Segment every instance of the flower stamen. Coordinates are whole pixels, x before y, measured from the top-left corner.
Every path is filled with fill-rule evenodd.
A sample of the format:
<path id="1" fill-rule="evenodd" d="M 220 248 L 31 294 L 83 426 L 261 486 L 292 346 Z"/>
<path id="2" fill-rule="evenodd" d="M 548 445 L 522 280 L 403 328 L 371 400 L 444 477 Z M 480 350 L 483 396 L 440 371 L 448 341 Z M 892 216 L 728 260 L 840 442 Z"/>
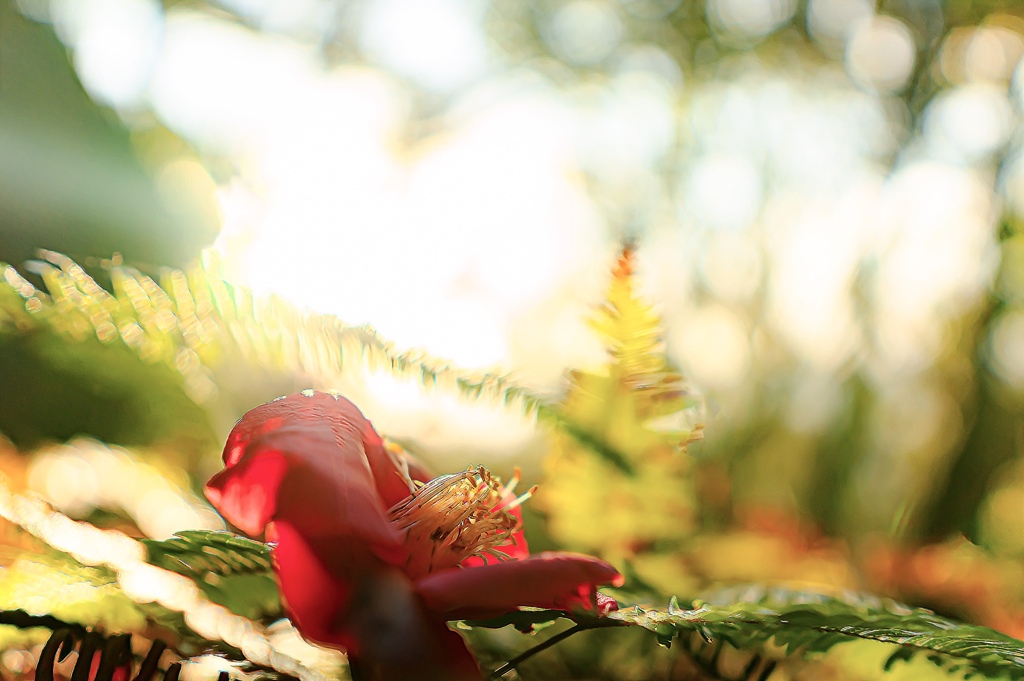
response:
<path id="1" fill-rule="evenodd" d="M 510 557 L 496 547 L 514 543 L 514 533 L 520 529 L 518 518 L 509 511 L 521 504 L 531 496 L 535 488 L 507 502 L 520 478 L 518 468 L 507 486 L 483 467 L 479 466 L 457 474 L 441 476 L 422 485 L 408 497 L 391 508 L 388 515 L 391 523 L 405 534 L 409 551 L 406 568 L 411 578 L 435 570 L 456 566 L 469 557 L 478 556 L 486 560 L 488 556 L 503 561 Z"/>

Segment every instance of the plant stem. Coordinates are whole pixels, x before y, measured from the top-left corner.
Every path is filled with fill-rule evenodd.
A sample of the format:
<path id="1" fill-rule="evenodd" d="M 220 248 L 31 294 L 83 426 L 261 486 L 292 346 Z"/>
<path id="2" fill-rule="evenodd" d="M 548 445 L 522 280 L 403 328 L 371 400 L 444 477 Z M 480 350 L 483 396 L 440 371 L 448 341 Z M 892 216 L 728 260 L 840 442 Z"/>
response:
<path id="1" fill-rule="evenodd" d="M 503 665 L 490 674 L 490 678 L 495 679 L 499 679 L 509 672 L 512 671 L 522 662 L 536 654 L 543 651 L 574 634 L 582 630 L 592 628 L 592 627 L 577 623 L 576 625 L 554 636 L 527 650 L 518 656 Z"/>

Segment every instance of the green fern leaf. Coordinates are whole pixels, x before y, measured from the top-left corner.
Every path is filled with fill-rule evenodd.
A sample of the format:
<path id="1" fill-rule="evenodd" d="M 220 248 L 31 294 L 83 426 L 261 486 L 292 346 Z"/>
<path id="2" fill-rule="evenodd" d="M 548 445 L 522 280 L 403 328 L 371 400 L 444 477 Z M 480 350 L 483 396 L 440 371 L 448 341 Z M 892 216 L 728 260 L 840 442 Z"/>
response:
<path id="1" fill-rule="evenodd" d="M 145 610 L 122 593 L 117 584 L 115 575 L 108 569 L 81 565 L 66 554 L 48 550 L 45 554 L 24 554 L 5 567 L 0 568 L 0 610 L 7 611 L 22 609 L 33 615 L 51 615 L 67 623 L 93 628 L 109 633 L 133 632 L 142 629 L 146 623 Z M 14 627 L 0 626 L 0 649 L 25 646 L 45 639 L 49 632 L 22 630 Z"/>
<path id="2" fill-rule="evenodd" d="M 266 629 L 260 622 L 234 613 L 227 605 L 214 604 L 194 580 L 196 569 L 186 561 L 174 561 L 170 557 L 208 554 L 211 559 L 201 574 L 226 581 L 256 578 L 273 596 L 246 595 L 246 585 L 234 581 L 226 594 L 239 599 L 245 608 L 277 596 L 273 580 L 266 571 L 268 546 L 227 533 L 191 532 L 164 542 L 143 543 L 114 530 L 102 530 L 82 521 L 75 521 L 54 510 L 39 499 L 11 493 L 0 477 L 0 517 L 27 532 L 66 558 L 75 569 L 65 571 L 72 588 L 82 589 L 93 595 L 97 588 L 87 575 L 95 575 L 119 600 L 130 599 L 129 616 L 140 606 L 146 620 L 151 620 L 194 648 L 190 653 L 210 649 L 226 652 L 233 659 L 244 659 L 260 668 L 272 668 L 283 674 L 310 680 L 323 679 L 325 674 L 341 668 L 342 657 L 335 651 L 320 649 L 288 636 L 279 643 L 288 647 L 288 653 L 281 649 L 272 631 L 279 623 Z M 23 600 L 31 596 L 20 592 L 11 596 L 9 610 L 36 611 Z M 167 561 L 178 568 L 167 570 L 145 559 L 152 554 L 155 561 Z M 68 621 L 77 623 L 77 608 L 68 614 Z M 43 611 L 53 610 L 52 604 L 41 604 Z M 85 580 L 74 570 L 84 571 Z"/>
<path id="3" fill-rule="evenodd" d="M 159 283 L 125 266 L 110 269 L 114 292 L 106 292 L 74 262 L 56 253 L 46 253 L 47 262 L 40 265 L 48 292 L 37 290 L 11 266 L 0 265 L 0 318 L 23 328 L 29 324 L 48 325 L 75 339 L 93 335 L 106 343 L 122 343 L 134 349 L 144 360 L 165 362 L 182 373 L 195 400 L 201 403 L 206 401 L 239 363 L 259 366 L 267 373 L 278 370 L 297 379 L 316 375 L 329 382 L 351 368 L 390 368 L 399 378 L 416 377 L 426 386 L 454 386 L 473 397 L 494 397 L 506 403 L 521 401 L 526 409 L 534 412 L 545 403 L 499 375 L 471 376 L 418 352 L 398 353 L 369 327 L 348 327 L 335 317 L 306 313 L 278 299 L 256 301 L 248 291 L 228 283 L 207 267 L 189 273 L 169 270 Z"/>
<path id="4" fill-rule="evenodd" d="M 192 530 L 179 532 L 167 540 L 142 540 L 148 551 L 149 563 L 189 576 L 208 574 L 227 576 L 242 574 L 266 574 L 271 571 L 270 546 L 254 540 L 225 531 L 209 530 Z"/>
<path id="5" fill-rule="evenodd" d="M 145 361 L 163 363 L 181 374 L 186 392 L 196 403 L 207 406 L 218 393 L 253 395 L 253 377 L 264 384 L 267 398 L 301 388 L 346 389 L 355 386 L 367 372 L 383 370 L 400 380 L 413 380 L 428 389 L 455 393 L 474 401 L 488 401 L 537 419 L 557 429 L 620 468 L 629 469 L 626 457 L 548 402 L 499 374 L 466 372 L 420 351 L 400 352 L 369 326 L 348 326 L 333 316 L 308 313 L 277 299 L 255 300 L 250 292 L 221 279 L 212 263 L 188 273 L 168 269 L 159 282 L 130 268 L 118 266 L 109 269 L 113 292 L 104 291 L 82 268 L 61 254 L 44 252 L 45 261 L 38 263 L 47 291 L 37 289 L 11 266 L 0 263 L 0 328 L 23 333 L 35 328 L 53 329 L 72 341 L 95 337 L 103 343 L 125 345 Z"/>
<path id="6" fill-rule="evenodd" d="M 678 639 L 685 640 L 687 652 L 703 665 L 708 663 L 702 658 L 703 650 L 726 644 L 738 650 L 756 654 L 754 660 L 766 658 L 812 658 L 845 643 L 870 642 L 889 645 L 893 650 L 883 662 L 883 671 L 889 671 L 898 663 L 920 657 L 948 672 L 995 679 L 1024 679 L 1024 642 L 981 626 L 953 621 L 925 609 L 913 608 L 892 600 L 868 594 L 848 593 L 838 597 L 777 587 L 744 585 L 712 593 L 713 604 L 695 600 L 692 609 L 682 609 L 674 596 L 665 608 L 629 607 L 598 617 L 581 613 L 570 614 L 552 610 L 525 609 L 490 620 L 463 622 L 464 627 L 498 628 L 511 625 L 524 632 L 563 617 L 577 623 L 577 629 L 620 627 L 640 627 L 653 633 L 662 645 L 669 646 Z"/>
<path id="7" fill-rule="evenodd" d="M 738 649 L 764 653 L 769 643 L 781 649 L 783 654 L 804 656 L 827 652 L 837 645 L 857 641 L 870 641 L 897 646 L 886 665 L 920 655 L 949 671 L 966 670 L 988 678 L 1024 679 L 1024 642 L 984 627 L 949 620 L 924 609 L 912 608 L 883 598 L 851 596 L 849 601 L 838 598 L 773 589 L 757 601 L 714 605 L 695 602 L 693 610 L 678 610 L 674 602 L 665 609 L 649 609 L 638 606 L 611 613 L 605 619 L 631 626 L 639 626 L 652 632 L 666 645 L 681 636 L 700 636 L 707 641 L 720 640 Z"/>
<path id="8" fill-rule="evenodd" d="M 265 544 L 224 531 L 184 531 L 167 540 L 143 540 L 149 563 L 191 578 L 210 600 L 241 616 L 252 620 L 282 617 L 280 598 L 270 562 L 270 547 Z"/>

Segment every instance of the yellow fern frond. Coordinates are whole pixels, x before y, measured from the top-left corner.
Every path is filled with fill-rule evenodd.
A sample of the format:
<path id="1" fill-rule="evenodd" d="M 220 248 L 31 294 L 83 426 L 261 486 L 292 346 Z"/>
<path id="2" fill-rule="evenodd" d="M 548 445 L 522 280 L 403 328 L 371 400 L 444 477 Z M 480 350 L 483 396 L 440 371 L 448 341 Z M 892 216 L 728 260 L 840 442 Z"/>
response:
<path id="1" fill-rule="evenodd" d="M 537 503 L 547 512 L 550 529 L 555 539 L 571 548 L 597 553 L 615 562 L 631 561 L 636 569 L 647 558 L 677 546 L 694 531 L 695 504 L 690 486 L 689 461 L 684 455 L 687 444 L 700 437 L 696 401 L 665 354 L 659 314 L 635 292 L 635 253 L 632 246 L 625 246 L 614 269 L 604 305 L 598 311 L 592 324 L 608 348 L 608 362 L 597 371 L 571 373 L 572 385 L 562 407 L 562 416 L 590 437 L 603 443 L 624 458 L 626 466 L 615 466 L 578 445 L 578 441 L 556 436 L 554 451 L 546 463 L 547 478 L 537 494 Z M 643 575 L 656 583 L 659 575 Z M 665 561 L 647 561 L 664 566 Z"/>
<path id="2" fill-rule="evenodd" d="M 634 285 L 635 251 L 633 245 L 625 245 L 614 268 L 605 302 L 591 322 L 592 327 L 603 337 L 618 368 L 623 375 L 638 378 L 655 374 L 663 369 L 663 344 L 661 340 L 661 319 L 651 306 L 637 296 Z"/>

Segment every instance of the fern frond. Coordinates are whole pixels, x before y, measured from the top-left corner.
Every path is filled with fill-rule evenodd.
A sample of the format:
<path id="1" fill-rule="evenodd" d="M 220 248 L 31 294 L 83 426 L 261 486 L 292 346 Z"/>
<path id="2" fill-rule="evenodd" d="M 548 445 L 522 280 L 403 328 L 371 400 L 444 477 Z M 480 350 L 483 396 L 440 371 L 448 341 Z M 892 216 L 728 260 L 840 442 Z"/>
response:
<path id="1" fill-rule="evenodd" d="M 90 678 L 94 669 L 96 679 L 112 678 L 118 668 L 127 669 L 129 677 L 132 668 L 138 669 L 133 681 L 150 681 L 160 670 L 161 658 L 175 657 L 180 660 L 181 656 L 169 654 L 166 643 L 158 639 L 151 642 L 143 641 L 141 649 L 136 652 L 138 638 L 127 634 L 104 635 L 73 623 L 67 623 L 51 615 L 30 615 L 20 610 L 0 611 L 0 625 L 26 632 L 43 629 L 50 632 L 35 662 L 35 678 L 39 681 L 51 681 L 56 677 Z M 165 664 L 166 668 L 160 675 L 165 681 L 176 681 L 181 669 L 181 661 Z M 73 652 L 77 655 L 71 660 L 65 660 Z M 219 680 L 226 681 L 226 675 Z"/>
<path id="2" fill-rule="evenodd" d="M 632 243 L 626 243 L 622 249 L 612 271 L 611 281 L 604 303 L 590 323 L 605 340 L 611 353 L 626 375 L 641 376 L 658 371 L 664 363 L 661 356 L 663 349 L 660 337 L 661 329 L 661 319 L 651 306 L 638 298 L 635 291 L 634 282 L 636 249 Z"/>
<path id="3" fill-rule="evenodd" d="M 554 450 L 545 462 L 547 478 L 535 499 L 547 514 L 551 533 L 560 543 L 572 549 L 596 553 L 625 567 L 626 561 L 634 561 L 639 572 L 645 567 L 635 560 L 638 554 L 649 554 L 652 549 L 673 550 L 692 533 L 696 506 L 690 489 L 689 462 L 685 456 L 687 445 L 701 436 L 697 402 L 666 355 L 661 336 L 661 319 L 635 291 L 633 246 L 627 244 L 614 267 L 603 307 L 596 314 L 593 323 L 608 351 L 607 364 L 592 371 L 573 371 L 571 386 L 561 410 L 563 416 L 581 435 L 571 439 L 556 436 Z M 624 460 L 620 465 L 610 466 L 608 457 L 593 457 L 591 448 L 579 447 L 585 437 L 606 444 Z M 643 578 L 666 592 L 684 588 L 674 575 L 643 574 Z"/>
<path id="4" fill-rule="evenodd" d="M 118 586 L 115 573 L 105 568 L 81 565 L 65 554 L 51 551 L 45 553 L 23 554 L 2 568 L 2 579 L 0 583 L 0 610 L 5 611 L 26 608 L 34 615 L 47 614 L 70 624 L 101 629 L 107 632 L 119 633 L 137 630 L 145 625 L 146 617 L 142 609 L 122 592 Z M 5 648 L 28 643 L 20 638 L 22 634 L 12 630 L 2 630 L 0 634 L 0 647 Z"/>
<path id="5" fill-rule="evenodd" d="M 40 326 L 49 326 L 73 340 L 94 336 L 104 343 L 119 343 L 131 348 L 143 361 L 164 363 L 182 375 L 185 390 L 196 403 L 208 406 L 219 391 L 250 396 L 254 375 L 277 383 L 272 396 L 300 388 L 331 388 L 359 394 L 366 375 L 380 370 L 400 381 L 414 381 L 425 389 L 501 406 L 526 418 L 535 418 L 565 433 L 620 467 L 629 468 L 624 455 L 553 405 L 501 374 L 467 372 L 420 351 L 400 352 L 369 326 L 348 326 L 334 316 L 308 313 L 278 299 L 256 300 L 248 290 L 230 284 L 218 275 L 211 263 L 188 273 L 169 269 L 158 282 L 125 266 L 110 268 L 113 293 L 106 292 L 80 266 L 58 253 L 44 252 L 45 260 L 36 265 L 46 285 L 46 292 L 36 288 L 9 265 L 0 264 L 0 324 L 21 331 Z M 387 431 L 386 414 L 378 425 Z"/>
<path id="6" fill-rule="evenodd" d="M 57 550 L 68 554 L 84 566 L 95 566 L 112 572 L 122 593 L 136 603 L 159 609 L 169 622 L 168 614 L 179 614 L 189 630 L 205 641 L 221 642 L 237 650 L 251 663 L 308 681 L 320 681 L 341 667 L 342 654 L 294 641 L 289 643 L 290 654 L 276 647 L 267 630 L 257 622 L 236 614 L 206 597 L 192 580 L 185 576 L 148 563 L 145 545 L 115 530 L 102 530 L 84 522 L 73 520 L 51 508 L 41 500 L 11 493 L 5 485 L 0 485 L 0 516 L 22 528 Z M 304 659 L 316 660 L 316 666 L 308 666 L 292 655 L 298 647 Z"/>
<path id="7" fill-rule="evenodd" d="M 897 646 L 885 666 L 920 655 L 947 671 L 967 670 L 987 678 L 1024 679 L 1024 642 L 984 627 L 956 622 L 936 615 L 932 612 L 873 597 L 855 598 L 850 602 L 832 597 L 795 593 L 789 604 L 781 604 L 777 590 L 772 597 L 762 601 L 711 605 L 695 602 L 692 610 L 680 610 L 672 601 L 666 609 L 649 609 L 638 606 L 608 614 L 608 619 L 649 630 L 666 646 L 680 636 L 698 635 L 708 641 L 721 640 L 738 649 L 764 653 L 768 644 L 780 648 L 783 655 L 804 657 L 827 652 L 839 644 L 863 640 Z"/>
<path id="8" fill-rule="evenodd" d="M 144 540 L 148 563 L 190 578 L 212 602 L 225 607 L 233 613 L 254 620 L 276 619 L 283 616 L 278 589 L 272 570 L 269 545 L 224 531 L 184 531 L 167 540 Z"/>
<path id="9" fill-rule="evenodd" d="M 637 293 L 635 282 L 636 253 L 634 244 L 627 243 L 623 248 L 613 270 L 605 301 L 591 321 L 591 325 L 598 333 L 610 354 L 609 371 L 613 379 L 637 395 L 637 416 L 643 420 L 655 419 L 685 410 L 693 410 L 699 405 L 691 390 L 665 354 L 665 344 L 662 337 L 663 323 L 659 313 Z M 701 437 L 701 425 L 682 431 L 679 443 L 680 448 Z"/>
<path id="10" fill-rule="evenodd" d="M 700 668 L 715 669 L 715 651 L 721 651 L 723 644 L 750 654 L 748 679 L 771 669 L 773 660 L 798 658 L 811 659 L 845 643 L 865 641 L 889 645 L 892 651 L 883 664 L 886 672 L 896 663 L 922 656 L 945 671 L 992 678 L 1024 679 L 1024 642 L 985 627 L 953 621 L 925 609 L 910 607 L 892 600 L 868 594 L 848 593 L 838 597 L 777 587 L 746 585 L 717 592 L 715 604 L 695 601 L 690 609 L 682 609 L 674 596 L 664 608 L 637 606 L 614 611 L 600 617 L 579 613 L 571 615 L 553 610 L 525 610 L 488 621 L 465 622 L 470 627 L 499 627 L 511 624 L 523 631 L 558 618 L 568 618 L 584 629 L 627 626 L 644 628 L 654 634 L 662 645 L 669 646 L 679 639 L 686 644 L 685 651 Z M 729 601 L 734 595 L 742 600 Z"/>
<path id="11" fill-rule="evenodd" d="M 176 572 L 198 578 L 210 574 L 223 577 L 251 574 L 268 574 L 272 571 L 269 545 L 226 531 L 197 531 L 177 532 L 174 537 L 166 540 L 143 540 L 149 562 Z"/>
<path id="12" fill-rule="evenodd" d="M 244 660 L 236 661 L 237 653 L 221 650 L 215 655 L 207 653 L 188 655 L 170 647 L 162 638 L 149 638 L 136 634 L 110 634 L 59 619 L 51 615 L 32 615 L 20 610 L 0 611 L 0 627 L 24 632 L 26 638 L 36 632 L 42 633 L 45 644 L 25 649 L 19 659 L 16 674 L 33 671 L 36 681 L 52 681 L 56 679 L 93 679 L 130 678 L 134 681 L 152 681 L 155 677 L 167 681 L 176 681 L 183 670 L 186 678 L 216 678 L 220 681 L 228 681 L 233 672 L 264 681 L 297 681 L 294 677 Z"/>

